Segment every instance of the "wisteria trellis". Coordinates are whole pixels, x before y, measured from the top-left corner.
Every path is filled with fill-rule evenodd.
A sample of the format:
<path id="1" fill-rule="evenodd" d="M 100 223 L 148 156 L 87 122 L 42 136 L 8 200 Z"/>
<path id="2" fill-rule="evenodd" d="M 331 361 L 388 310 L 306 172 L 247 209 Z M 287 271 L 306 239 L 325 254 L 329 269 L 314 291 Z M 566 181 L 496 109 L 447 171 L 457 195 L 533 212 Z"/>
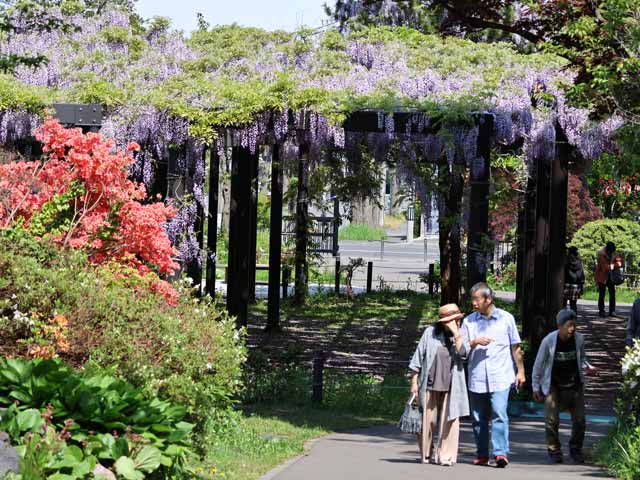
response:
<path id="1" fill-rule="evenodd" d="M 562 126 L 570 142 L 590 159 L 611 148 L 611 134 L 622 122 L 617 118 L 592 123 L 588 111 L 569 106 L 561 86 L 572 82 L 572 72 L 556 58 L 518 55 L 505 46 L 481 45 L 454 39 L 444 40 L 404 30 L 379 29 L 340 38 L 335 30 L 302 39 L 295 34 L 261 34 L 261 49 L 229 45 L 229 53 L 213 59 L 209 44 L 219 50 L 223 35 L 241 27 L 216 28 L 211 32 L 198 32 L 199 38 L 186 40 L 181 33 L 156 30 L 136 34 L 126 13 L 110 10 L 98 17 L 72 19 L 81 28 L 75 33 L 16 34 L 0 42 L 0 48 L 7 54 L 44 54 L 50 61 L 37 69 L 20 68 L 14 76 L 25 85 L 46 87 L 56 101 L 86 101 L 86 92 L 104 80 L 117 94 L 106 106 L 108 114 L 101 130 L 122 144 L 136 140 L 143 148 L 132 173 L 149 187 L 154 179 L 154 162 L 168 157 L 170 148 L 183 145 L 178 163 L 184 173 L 190 172 L 194 200 L 203 207 L 204 163 L 202 150 L 211 137 L 203 138 L 193 126 L 197 119 L 217 110 L 238 111 L 238 120 L 211 125 L 214 132 L 254 151 L 261 143 L 284 142 L 283 155 L 297 155 L 296 130 L 303 122 L 312 155 L 325 147 L 347 149 L 364 138 L 345 132 L 340 121 L 350 110 L 377 109 L 382 133 L 365 135 L 364 141 L 376 158 L 385 159 L 391 143 L 409 139 L 421 147 L 419 154 L 432 161 L 445 155 L 449 162 L 464 162 L 471 167 L 477 164 L 475 149 L 477 130 L 470 118 L 474 112 L 483 111 L 494 114 L 495 144 L 507 146 L 522 144 L 526 159 L 553 155 L 556 121 Z M 196 204 L 187 204 L 166 228 L 179 247 L 182 262 L 200 257 L 194 230 Z M 40 117 L 16 104 L 0 112 L 0 144 L 12 143 L 30 134 Z M 399 170 L 426 201 L 426 189 L 413 172 L 415 149 L 404 148 Z M 280 99 L 274 107 L 238 94 L 246 84 Z M 392 116 L 381 113 L 397 110 L 415 111 L 405 131 L 396 131 Z M 247 30 L 236 42 L 256 40 L 256 31 Z M 425 130 L 436 118 L 440 124 L 431 134 L 411 133 Z M 305 48 L 290 48 L 301 43 Z M 217 146 L 223 154 L 222 141 Z"/>

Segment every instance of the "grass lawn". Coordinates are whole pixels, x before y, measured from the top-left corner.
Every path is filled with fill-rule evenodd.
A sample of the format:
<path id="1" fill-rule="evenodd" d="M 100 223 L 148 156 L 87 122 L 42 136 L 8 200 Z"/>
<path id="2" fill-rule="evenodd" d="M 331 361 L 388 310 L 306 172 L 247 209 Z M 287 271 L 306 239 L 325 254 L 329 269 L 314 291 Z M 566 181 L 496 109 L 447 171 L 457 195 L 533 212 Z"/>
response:
<path id="1" fill-rule="evenodd" d="M 634 290 L 623 287 L 616 287 L 616 303 L 633 303 L 636 299 L 640 297 L 640 293 Z M 585 300 L 591 300 L 598 301 L 598 291 L 596 287 L 590 287 L 585 290 L 581 298 Z M 608 292 L 605 298 L 605 302 L 608 302 Z"/>
<path id="2" fill-rule="evenodd" d="M 397 418 L 389 415 L 366 415 L 366 412 L 340 411 L 326 407 L 315 407 L 308 405 L 294 405 L 282 402 L 246 407 L 243 415 L 236 415 L 218 434 L 211 435 L 207 449 L 208 453 L 207 458 L 208 470 L 215 466 L 215 473 L 211 478 L 227 478 L 233 480 L 254 480 L 285 461 L 303 452 L 305 442 L 333 432 L 397 421 Z"/>
<path id="3" fill-rule="evenodd" d="M 616 288 L 616 303 L 625 303 L 632 304 L 636 299 L 640 297 L 640 293 L 638 291 L 621 286 Z M 594 285 L 584 289 L 583 295 L 581 297 L 582 300 L 598 301 L 598 290 Z M 515 285 L 505 284 L 498 284 L 490 282 L 491 286 L 498 291 L 516 292 L 516 289 Z M 605 301 L 608 302 L 608 292 Z"/>
<path id="4" fill-rule="evenodd" d="M 339 230 L 339 241 L 347 240 L 364 241 L 384 240 L 388 238 L 384 229 L 380 227 L 374 227 L 364 224 L 357 224 L 353 223 L 342 227 Z"/>

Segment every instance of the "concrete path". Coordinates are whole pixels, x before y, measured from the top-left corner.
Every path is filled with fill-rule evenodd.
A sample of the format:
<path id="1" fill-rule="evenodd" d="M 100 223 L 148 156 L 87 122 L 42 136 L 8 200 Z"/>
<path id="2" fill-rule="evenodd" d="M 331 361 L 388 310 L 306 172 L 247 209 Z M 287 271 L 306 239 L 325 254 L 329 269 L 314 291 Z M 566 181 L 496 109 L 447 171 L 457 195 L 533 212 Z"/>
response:
<path id="1" fill-rule="evenodd" d="M 469 420 L 462 423 L 461 431 L 459 463 L 451 468 L 434 465 L 417 464 L 418 448 L 413 436 L 400 433 L 395 426 L 382 426 L 329 435 L 314 442 L 308 453 L 263 476 L 262 480 L 413 480 L 424 480 L 428 478 L 445 478 L 449 480 L 492 480 L 503 479 L 532 480 L 567 480 L 585 478 L 612 478 L 600 468 L 592 465 L 575 465 L 565 455 L 565 463 L 560 465 L 547 462 L 543 419 L 518 418 L 511 421 L 511 464 L 503 470 L 490 467 L 475 467 L 471 463 L 475 455 L 475 447 Z M 587 453 L 591 446 L 607 432 L 608 424 L 588 422 L 587 441 L 585 447 Z M 565 420 L 562 424 L 562 442 L 567 445 L 570 426 Z"/>

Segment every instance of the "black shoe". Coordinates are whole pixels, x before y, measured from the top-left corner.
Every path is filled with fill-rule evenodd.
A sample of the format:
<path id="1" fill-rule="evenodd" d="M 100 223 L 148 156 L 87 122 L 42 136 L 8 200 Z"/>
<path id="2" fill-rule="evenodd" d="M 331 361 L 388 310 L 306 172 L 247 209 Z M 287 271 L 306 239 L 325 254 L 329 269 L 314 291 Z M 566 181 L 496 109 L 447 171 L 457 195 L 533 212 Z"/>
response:
<path id="1" fill-rule="evenodd" d="M 614 310 L 613 312 L 609 312 L 609 316 L 612 317 L 617 317 L 617 314 Z"/>
<path id="2" fill-rule="evenodd" d="M 563 455 L 561 449 L 553 450 L 548 449 L 548 454 L 549 458 L 552 463 L 562 463 L 563 461 Z"/>
<path id="3" fill-rule="evenodd" d="M 509 463 L 508 459 L 506 456 L 502 455 L 497 455 L 495 458 L 495 463 L 497 468 L 505 468 Z"/>
<path id="4" fill-rule="evenodd" d="M 577 463 L 581 464 L 585 463 L 585 459 L 582 450 L 575 449 L 571 449 L 570 454 L 574 462 Z"/>
<path id="5" fill-rule="evenodd" d="M 606 316 L 604 312 L 599 312 L 599 317 L 603 318 L 607 317 Z"/>

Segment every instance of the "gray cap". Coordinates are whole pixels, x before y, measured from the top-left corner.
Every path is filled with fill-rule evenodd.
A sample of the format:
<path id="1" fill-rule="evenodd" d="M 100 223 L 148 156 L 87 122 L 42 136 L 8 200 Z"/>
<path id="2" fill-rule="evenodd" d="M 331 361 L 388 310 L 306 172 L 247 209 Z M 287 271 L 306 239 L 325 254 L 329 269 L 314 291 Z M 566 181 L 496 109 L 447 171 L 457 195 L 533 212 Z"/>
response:
<path id="1" fill-rule="evenodd" d="M 565 324 L 567 321 L 572 320 L 576 320 L 577 318 L 577 314 L 570 308 L 564 308 L 559 311 L 556 316 L 557 323 L 561 326 Z"/>

